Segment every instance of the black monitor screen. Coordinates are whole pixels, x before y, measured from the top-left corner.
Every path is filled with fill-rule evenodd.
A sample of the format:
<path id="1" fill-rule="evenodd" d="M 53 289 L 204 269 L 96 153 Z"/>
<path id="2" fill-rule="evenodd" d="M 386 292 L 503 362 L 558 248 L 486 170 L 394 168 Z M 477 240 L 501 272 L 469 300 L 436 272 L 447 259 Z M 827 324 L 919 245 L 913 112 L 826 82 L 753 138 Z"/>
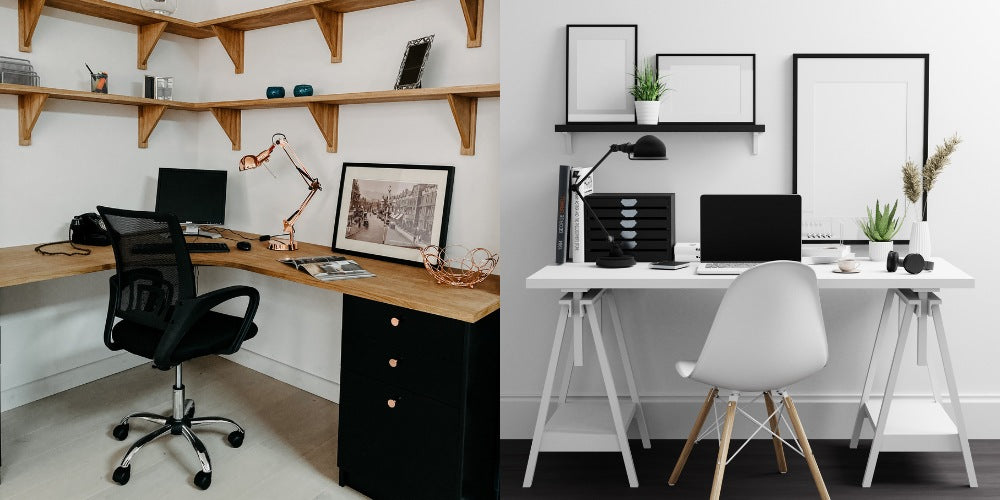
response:
<path id="1" fill-rule="evenodd" d="M 763 262 L 777 260 L 799 261 L 801 257 L 801 197 L 797 195 L 702 195 L 701 200 L 701 242 L 702 262 Z"/>
<path id="2" fill-rule="evenodd" d="M 226 170 L 209 170 L 160 168 L 158 176 L 155 211 L 173 213 L 181 223 L 187 222 L 201 224 L 224 224 L 225 214 L 227 174 Z"/>

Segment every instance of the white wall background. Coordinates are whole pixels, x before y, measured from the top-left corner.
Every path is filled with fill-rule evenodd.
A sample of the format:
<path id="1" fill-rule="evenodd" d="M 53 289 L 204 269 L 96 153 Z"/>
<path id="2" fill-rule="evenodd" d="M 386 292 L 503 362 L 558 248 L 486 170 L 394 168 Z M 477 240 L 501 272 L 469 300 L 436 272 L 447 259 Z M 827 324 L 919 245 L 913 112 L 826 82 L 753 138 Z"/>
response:
<path id="1" fill-rule="evenodd" d="M 227 169 L 230 173 L 227 197 L 227 226 L 268 234 L 281 231 L 281 220 L 300 203 L 307 191 L 281 152 L 270 162 L 279 179 L 272 178 L 264 169 L 241 173 L 236 168 L 240 156 L 261 152 L 275 131 L 283 131 L 306 166 L 325 185 L 296 225 L 298 239 L 327 245 L 330 241 L 343 161 L 454 165 L 456 172 L 448 241 L 499 249 L 499 172 L 499 99 L 480 100 L 475 156 L 459 156 L 459 136 L 446 101 L 341 107 L 338 154 L 327 154 L 322 136 L 305 108 L 243 112 L 242 151 L 232 151 L 228 138 L 211 115 L 169 110 L 150 138 L 148 150 L 137 149 L 135 108 L 63 101 L 46 102 L 29 147 L 17 147 L 17 97 L 0 95 L 0 247 L 64 239 L 70 217 L 100 204 L 152 210 L 158 167 Z M 499 2 L 486 2 L 483 47 L 466 49 L 465 25 L 459 5 L 451 0 L 425 0 L 345 15 L 343 63 L 329 64 L 329 51 L 314 20 L 246 33 L 246 74 L 234 75 L 231 61 L 216 38 L 198 41 L 165 34 L 149 59 L 149 72 L 135 69 L 135 27 L 46 8 L 35 34 L 32 54 L 17 53 L 17 1 L 0 0 L 0 46 L 2 55 L 30 58 L 47 87 L 89 89 L 83 61 L 109 73 L 113 93 L 141 95 L 142 74 L 174 75 L 176 99 L 199 101 L 261 98 L 268 85 L 284 85 L 289 95 L 295 83 L 311 83 L 317 93 L 391 89 L 406 42 L 433 32 L 436 36 L 424 82 L 427 87 L 498 82 Z M 109 352 L 102 343 L 108 272 L 0 289 L 0 321 L 2 325 L 0 405 L 4 410 L 144 362 L 141 358 Z M 259 287 L 264 301 L 256 319 L 262 331 L 234 359 L 332 400 L 338 399 L 341 295 L 235 270 L 202 269 L 198 280 L 202 291 L 240 282 Z M 196 2 L 181 0 L 177 16 L 194 21 L 280 4 L 278 0 Z"/>
<path id="2" fill-rule="evenodd" d="M 995 358 L 1000 347 L 992 311 L 1000 300 L 1000 273 L 986 257 L 1000 242 L 989 221 L 997 215 L 995 187 L 1000 180 L 995 146 L 998 127 L 1000 70 L 993 62 L 1000 35 L 991 25 L 1000 17 L 1000 6 L 991 2 L 889 1 L 800 2 L 790 1 L 697 2 L 624 0 L 612 3 L 596 0 L 553 1 L 505 0 L 502 7 L 501 79 L 504 103 L 501 124 L 503 246 L 501 366 L 502 438 L 530 438 L 556 321 L 558 293 L 524 290 L 524 279 L 543 265 L 551 264 L 557 165 L 592 166 L 611 144 L 635 140 L 639 134 L 574 134 L 575 152 L 567 155 L 562 134 L 553 133 L 553 125 L 565 121 L 565 24 L 638 24 L 638 56 L 648 57 L 658 53 L 757 53 L 757 120 L 768 127 L 760 139 L 760 155 L 751 156 L 750 134 L 701 133 L 659 134 L 668 147 L 669 162 L 631 163 L 620 155 L 611 157 L 595 178 L 597 192 L 677 192 L 677 241 L 698 241 L 698 199 L 702 193 L 791 193 L 792 54 L 798 52 L 930 52 L 929 140 L 932 146 L 957 131 L 964 140 L 929 198 L 935 252 L 978 278 L 975 291 L 944 291 L 946 324 L 971 436 L 1000 438 L 995 420 L 1000 411 L 1000 379 L 996 377 Z M 707 388 L 680 378 L 672 368 L 677 360 L 697 358 L 721 297 L 721 292 L 620 292 L 619 297 L 641 396 L 648 402 L 646 414 L 654 437 L 685 437 Z M 823 292 L 831 361 L 823 371 L 793 388 L 811 436 L 843 438 L 849 436 L 882 302 L 882 293 Z M 604 392 L 590 348 L 584 373 L 573 379 L 572 393 L 598 397 Z M 908 354 L 897 394 L 929 394 L 926 375 L 913 366 L 914 355 Z M 619 394 L 626 388 L 618 371 Z"/>

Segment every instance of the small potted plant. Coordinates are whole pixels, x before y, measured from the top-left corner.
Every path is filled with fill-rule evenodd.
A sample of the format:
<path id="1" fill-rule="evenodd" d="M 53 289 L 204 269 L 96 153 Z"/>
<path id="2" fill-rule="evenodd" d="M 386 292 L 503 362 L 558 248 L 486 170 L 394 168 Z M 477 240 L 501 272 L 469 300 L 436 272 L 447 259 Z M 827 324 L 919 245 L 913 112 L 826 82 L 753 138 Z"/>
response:
<path id="1" fill-rule="evenodd" d="M 636 81 L 630 90 L 631 95 L 635 98 L 636 122 L 641 125 L 655 125 L 659 123 L 660 100 L 668 89 L 663 81 L 663 77 L 658 76 L 656 67 L 647 63 L 638 67 L 633 75 Z"/>
<path id="2" fill-rule="evenodd" d="M 872 261 L 879 262 L 885 261 L 893 247 L 893 239 L 900 229 L 902 221 L 905 217 L 905 208 L 903 216 L 897 218 L 895 216 L 898 205 L 897 199 L 891 208 L 887 202 L 884 208 L 880 208 L 879 201 L 876 199 L 874 216 L 870 207 L 866 207 L 867 213 L 867 219 L 857 219 L 858 226 L 869 240 L 869 256 Z"/>

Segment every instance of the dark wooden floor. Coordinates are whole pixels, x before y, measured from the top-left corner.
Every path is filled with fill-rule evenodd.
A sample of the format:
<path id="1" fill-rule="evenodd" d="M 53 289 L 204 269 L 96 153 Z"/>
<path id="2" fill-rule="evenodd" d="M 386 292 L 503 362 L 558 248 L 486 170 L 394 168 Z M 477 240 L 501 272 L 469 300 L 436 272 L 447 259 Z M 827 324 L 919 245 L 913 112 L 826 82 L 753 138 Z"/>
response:
<path id="1" fill-rule="evenodd" d="M 530 444 L 529 440 L 502 440 L 501 445 L 501 499 L 539 498 L 552 499 L 704 499 L 709 495 L 718 447 L 716 441 L 705 440 L 696 445 L 677 485 L 672 487 L 665 484 L 683 445 L 683 440 L 654 440 L 651 450 L 643 450 L 639 441 L 630 442 L 639 480 L 639 488 L 628 488 L 621 455 L 616 453 L 540 453 L 533 486 L 527 489 L 521 488 Z M 1000 498 L 1000 440 L 980 440 L 970 442 L 980 488 L 969 488 L 961 455 L 957 453 L 881 453 L 872 488 L 861 488 L 860 484 L 868 456 L 867 442 L 852 451 L 845 440 L 817 440 L 810 442 L 832 498 L 893 500 Z M 789 473 L 782 475 L 777 472 L 771 440 L 754 440 L 726 467 L 722 498 L 757 499 L 801 499 L 816 498 L 816 490 L 805 461 L 794 452 L 787 450 Z M 735 441 L 730 449 L 735 450 L 743 441 Z"/>

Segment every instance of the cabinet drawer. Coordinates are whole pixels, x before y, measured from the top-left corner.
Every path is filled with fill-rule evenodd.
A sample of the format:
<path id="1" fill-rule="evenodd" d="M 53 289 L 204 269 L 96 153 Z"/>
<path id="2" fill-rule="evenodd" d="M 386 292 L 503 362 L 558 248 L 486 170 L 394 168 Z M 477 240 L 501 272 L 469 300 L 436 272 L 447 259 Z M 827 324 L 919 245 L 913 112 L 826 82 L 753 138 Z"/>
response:
<path id="1" fill-rule="evenodd" d="M 461 402 L 462 363 L 464 348 L 464 337 L 467 325 L 462 322 L 398 307 L 345 296 L 345 311 L 343 333 L 343 352 L 342 365 L 344 369 L 387 382 L 456 406 Z"/>
<path id="2" fill-rule="evenodd" d="M 339 423 L 338 458 L 342 483 L 374 498 L 418 498 L 439 499 L 458 498 L 460 490 L 461 452 L 460 411 L 402 388 L 346 371 L 342 377 Z"/>

